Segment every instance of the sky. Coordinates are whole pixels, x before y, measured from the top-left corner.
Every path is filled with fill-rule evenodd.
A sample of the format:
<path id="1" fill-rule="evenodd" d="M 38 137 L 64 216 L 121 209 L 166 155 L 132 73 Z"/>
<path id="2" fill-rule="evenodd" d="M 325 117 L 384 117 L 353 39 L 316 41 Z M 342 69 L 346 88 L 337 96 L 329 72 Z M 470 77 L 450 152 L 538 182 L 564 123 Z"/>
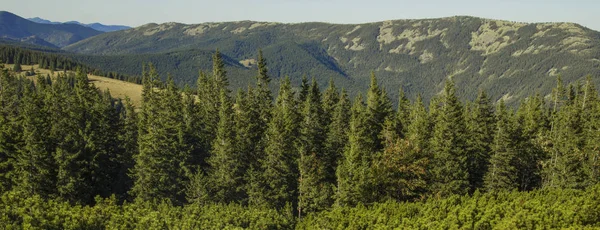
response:
<path id="1" fill-rule="evenodd" d="M 171 0 L 167 1 L 149 0 L 3 0 L 0 10 L 8 11 L 25 18 L 38 17 L 53 21 L 79 21 L 85 23 L 99 22 L 105 24 L 120 24 L 134 27 L 149 23 L 179 22 L 189 24 L 212 22 L 249 20 L 256 21 L 269 21 L 289 23 L 310 22 L 322 22 L 352 24 L 399 19 L 411 19 L 434 18 L 463 15 L 523 22 L 573 22 L 600 31 L 600 0 L 409 0 L 277 0 Z"/>

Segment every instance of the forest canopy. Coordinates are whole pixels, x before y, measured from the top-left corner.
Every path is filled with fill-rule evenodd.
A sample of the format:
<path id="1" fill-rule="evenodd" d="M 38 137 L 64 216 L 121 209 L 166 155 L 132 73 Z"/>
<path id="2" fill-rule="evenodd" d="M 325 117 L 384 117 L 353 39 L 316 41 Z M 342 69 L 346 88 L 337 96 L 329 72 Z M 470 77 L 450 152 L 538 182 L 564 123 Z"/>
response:
<path id="1" fill-rule="evenodd" d="M 66 71 L 56 78 L 37 76 L 33 80 L 2 69 L 0 79 L 0 221 L 5 228 L 77 229 L 182 228 L 361 228 L 393 227 L 416 228 L 535 228 L 600 227 L 599 197 L 600 141 L 600 100 L 591 79 L 566 85 L 559 78 L 551 96 L 532 95 L 515 108 L 506 106 L 503 101 L 492 102 L 482 90 L 475 101 L 462 101 L 457 96 L 453 80 L 448 80 L 443 91 L 426 103 L 420 97 L 410 102 L 401 90 L 396 109 L 386 90 L 372 73 L 369 90 L 352 99 L 332 81 L 326 89 L 320 89 L 316 81 L 304 78 L 297 91 L 285 77 L 276 96 L 271 91 L 267 63 L 260 51 L 257 60 L 256 83 L 236 92 L 228 91 L 228 77 L 220 54 L 215 52 L 212 73 L 200 72 L 195 89 L 177 87 L 170 75 L 164 83 L 152 65 L 146 65 L 142 75 L 143 103 L 136 109 L 128 100 L 115 99 L 107 92 L 102 92 L 89 83 L 85 72 L 80 67 L 76 73 Z"/>

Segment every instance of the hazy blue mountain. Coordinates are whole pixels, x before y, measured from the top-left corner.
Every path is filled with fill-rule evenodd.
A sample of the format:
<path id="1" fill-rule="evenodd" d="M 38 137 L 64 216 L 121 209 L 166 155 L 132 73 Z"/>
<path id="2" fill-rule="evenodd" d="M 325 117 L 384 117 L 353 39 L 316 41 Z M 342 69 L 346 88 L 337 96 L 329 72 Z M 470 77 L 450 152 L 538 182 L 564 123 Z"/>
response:
<path id="1" fill-rule="evenodd" d="M 87 24 L 78 22 L 78 21 L 56 22 L 44 19 L 37 17 L 33 18 L 28 18 L 28 20 L 38 23 L 49 24 L 75 24 L 91 28 L 99 31 L 106 32 L 110 32 L 129 29 L 132 27 L 121 25 L 106 25 L 99 23 L 93 23 Z"/>
<path id="2" fill-rule="evenodd" d="M 86 38 L 88 38 L 102 33 L 102 32 L 82 26 L 73 24 L 46 24 L 36 23 L 18 16 L 9 12 L 0 11 L 0 38 L 33 44 L 54 47 L 63 47 Z"/>
<path id="3" fill-rule="evenodd" d="M 33 17 L 35 18 L 26 18 L 29 20 L 37 23 L 48 24 L 63 24 L 60 22 L 55 22 L 48 20 L 37 17 Z"/>

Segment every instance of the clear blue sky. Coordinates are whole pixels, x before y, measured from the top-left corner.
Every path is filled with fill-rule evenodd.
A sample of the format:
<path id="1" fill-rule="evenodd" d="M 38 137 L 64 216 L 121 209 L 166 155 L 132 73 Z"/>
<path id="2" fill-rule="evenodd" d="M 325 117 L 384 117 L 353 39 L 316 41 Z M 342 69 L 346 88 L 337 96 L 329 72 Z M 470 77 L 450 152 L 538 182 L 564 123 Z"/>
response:
<path id="1" fill-rule="evenodd" d="M 137 26 L 152 22 L 158 23 L 169 22 L 193 23 L 248 20 L 286 22 L 299 22 L 316 21 L 336 23 L 356 23 L 380 21 L 394 19 L 408 19 L 433 18 L 460 15 L 465 15 L 525 22 L 574 22 L 596 30 L 600 30 L 600 0 L 409 0 L 253 0 L 214 0 L 210 1 L 174 0 L 165 1 L 153 0 L 4 0 L 0 6 L 1 10 L 9 11 L 24 17 L 40 17 L 54 21 L 64 21 L 75 20 L 86 23 L 97 22 L 105 24 L 122 24 L 130 26 Z"/>

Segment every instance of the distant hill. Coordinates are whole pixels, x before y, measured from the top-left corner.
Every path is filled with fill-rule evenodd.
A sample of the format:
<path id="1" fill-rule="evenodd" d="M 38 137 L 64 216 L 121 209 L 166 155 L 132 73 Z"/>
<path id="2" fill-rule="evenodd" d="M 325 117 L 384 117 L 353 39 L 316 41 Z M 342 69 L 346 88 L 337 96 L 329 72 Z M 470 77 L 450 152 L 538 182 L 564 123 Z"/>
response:
<path id="1" fill-rule="evenodd" d="M 63 24 L 60 22 L 55 22 L 44 19 L 37 17 L 33 17 L 35 18 L 26 18 L 29 20 L 33 22 L 44 24 Z"/>
<path id="2" fill-rule="evenodd" d="M 316 77 L 320 85 L 325 85 L 331 76 L 339 85 L 351 89 L 364 90 L 368 85 L 369 74 L 373 71 L 394 98 L 401 86 L 413 99 L 419 92 L 427 99 L 441 91 L 445 79 L 453 78 L 464 97 L 473 99 L 479 89 L 484 89 L 495 99 L 503 98 L 513 103 L 535 92 L 549 94 L 557 76 L 561 74 L 564 80 L 571 82 L 591 74 L 596 84 L 600 83 L 600 33 L 573 23 L 539 23 L 533 24 L 494 20 L 463 16 L 446 18 L 417 20 L 400 20 L 351 25 L 345 24 L 307 23 L 288 24 L 248 21 L 198 24 L 190 25 L 175 23 L 149 24 L 128 30 L 102 34 L 65 47 L 65 50 L 82 54 L 105 55 L 138 55 L 139 60 L 145 60 L 142 55 L 153 55 L 155 61 L 170 63 L 174 60 L 167 55 L 175 53 L 194 58 L 180 59 L 174 64 L 165 64 L 165 72 L 178 73 L 175 77 L 181 82 L 193 82 L 197 75 L 196 63 L 200 60 L 211 60 L 206 57 L 199 57 L 198 50 L 212 51 L 218 49 L 228 57 L 243 65 L 248 71 L 247 75 L 231 75 L 232 81 L 253 81 L 254 67 L 245 65 L 253 63 L 257 49 L 262 48 L 269 63 L 270 74 L 276 79 L 289 74 L 294 82 L 298 82 L 302 74 Z M 103 62 L 96 62 L 100 69 Z M 196 55 L 185 55 L 188 51 Z"/>
<path id="3" fill-rule="evenodd" d="M 28 18 L 28 20 L 38 23 L 47 24 L 75 24 L 91 28 L 99 31 L 106 32 L 110 32 L 129 29 L 132 27 L 121 25 L 106 25 L 99 23 L 93 23 L 87 24 L 81 23 L 77 21 L 57 22 L 52 21 L 44 19 L 37 17 L 33 18 Z"/>
<path id="4" fill-rule="evenodd" d="M 63 47 L 76 42 L 102 33 L 102 32 L 82 26 L 73 24 L 42 24 L 33 22 L 18 16 L 9 12 L 0 11 L 0 38 L 32 44 L 51 47 Z"/>

